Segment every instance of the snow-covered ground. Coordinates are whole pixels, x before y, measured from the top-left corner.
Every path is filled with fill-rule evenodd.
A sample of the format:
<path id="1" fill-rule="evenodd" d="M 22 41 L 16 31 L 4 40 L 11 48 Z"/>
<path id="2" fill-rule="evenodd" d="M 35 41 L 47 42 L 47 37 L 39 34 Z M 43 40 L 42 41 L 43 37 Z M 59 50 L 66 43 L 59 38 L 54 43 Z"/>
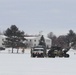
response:
<path id="1" fill-rule="evenodd" d="M 59 57 L 55 58 L 31 58 L 30 56 L 30 52 L 29 50 L 25 50 L 25 52 L 23 55 L 20 51 L 19 54 L 13 53 L 15 54 L 11 54 L 9 50 L 8 52 L 9 49 L 5 50 L 7 51 L 1 51 L 0 54 L 0 75 L 76 75 L 76 52 L 72 50 L 68 52 L 70 55 L 70 57 L 68 58 L 57 58 Z"/>

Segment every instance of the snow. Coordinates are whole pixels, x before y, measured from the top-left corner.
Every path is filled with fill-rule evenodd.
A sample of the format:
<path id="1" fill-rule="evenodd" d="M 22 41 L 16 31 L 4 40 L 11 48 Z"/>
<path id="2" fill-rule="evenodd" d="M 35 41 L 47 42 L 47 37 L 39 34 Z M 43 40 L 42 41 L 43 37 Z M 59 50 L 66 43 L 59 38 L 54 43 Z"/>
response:
<path id="1" fill-rule="evenodd" d="M 59 57 L 53 58 L 31 58 L 30 55 L 30 49 L 25 50 L 25 52 L 23 55 L 21 52 L 21 48 L 18 55 L 16 52 L 16 51 L 15 49 L 14 54 L 10 53 L 9 50 L 9 49 L 4 50 L 6 51 L 1 51 L 0 54 L 0 75 L 76 75 L 76 52 L 73 50 L 72 50 L 68 52 L 70 55 L 70 57 L 68 58 L 57 58 Z"/>
<path id="2" fill-rule="evenodd" d="M 36 39 L 38 37 L 24 37 L 27 39 Z"/>

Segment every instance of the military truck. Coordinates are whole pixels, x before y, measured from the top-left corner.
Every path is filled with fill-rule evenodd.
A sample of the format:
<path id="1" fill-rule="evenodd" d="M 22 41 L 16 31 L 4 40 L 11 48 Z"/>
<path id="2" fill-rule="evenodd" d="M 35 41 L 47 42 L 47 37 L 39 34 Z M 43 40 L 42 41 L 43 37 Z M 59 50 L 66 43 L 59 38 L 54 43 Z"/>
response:
<path id="1" fill-rule="evenodd" d="M 33 47 L 31 49 L 31 57 L 45 57 L 46 53 L 46 48 L 43 46 L 41 45 L 37 45 L 39 46 Z"/>
<path id="2" fill-rule="evenodd" d="M 54 57 L 52 58 L 59 57 L 64 57 L 68 58 L 69 56 L 70 55 L 66 53 L 69 51 L 70 47 L 65 49 L 63 49 L 60 47 L 56 46 L 52 46 L 50 50 L 48 52 L 48 57 Z"/>

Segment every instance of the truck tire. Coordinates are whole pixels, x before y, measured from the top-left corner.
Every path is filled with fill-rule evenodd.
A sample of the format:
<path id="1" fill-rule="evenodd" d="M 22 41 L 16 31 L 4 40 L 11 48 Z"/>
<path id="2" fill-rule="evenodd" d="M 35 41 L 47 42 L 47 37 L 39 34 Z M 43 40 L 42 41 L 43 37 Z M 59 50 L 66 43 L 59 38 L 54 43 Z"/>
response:
<path id="1" fill-rule="evenodd" d="M 32 54 L 32 57 L 36 57 L 36 55 Z"/>
<path id="2" fill-rule="evenodd" d="M 69 57 L 69 54 L 64 54 L 64 57 L 67 58 Z"/>
<path id="3" fill-rule="evenodd" d="M 59 55 L 59 57 L 63 57 L 63 55 Z"/>
<path id="4" fill-rule="evenodd" d="M 48 57 L 55 58 L 55 55 L 49 54 L 48 53 Z"/>

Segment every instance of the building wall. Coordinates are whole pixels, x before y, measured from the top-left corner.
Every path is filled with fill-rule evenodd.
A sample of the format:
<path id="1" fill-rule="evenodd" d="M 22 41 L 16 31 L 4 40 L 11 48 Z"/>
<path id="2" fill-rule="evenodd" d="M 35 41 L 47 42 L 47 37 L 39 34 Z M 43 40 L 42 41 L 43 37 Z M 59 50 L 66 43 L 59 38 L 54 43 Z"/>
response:
<path id="1" fill-rule="evenodd" d="M 51 39 L 45 39 L 46 47 L 50 48 L 51 47 L 51 43 L 52 43 Z"/>
<path id="2" fill-rule="evenodd" d="M 33 42 L 32 39 L 27 39 L 25 43 L 26 43 L 28 47 L 32 47 L 33 46 Z"/>
<path id="3" fill-rule="evenodd" d="M 28 44 L 28 47 L 31 47 L 38 46 L 40 38 L 42 37 L 40 36 L 38 37 L 28 37 L 30 38 L 24 37 L 28 40 L 24 43 Z M 43 37 L 45 38 L 46 47 L 50 47 L 49 48 L 51 47 L 52 40 L 48 38 Z M 0 35 L 0 47 L 4 47 L 3 42 L 4 41 L 6 37 L 4 35 Z"/>
<path id="4" fill-rule="evenodd" d="M 33 38 L 33 47 L 38 45 L 39 43 L 39 38 L 35 38 L 34 40 Z"/>
<path id="5" fill-rule="evenodd" d="M 27 37 L 25 37 L 27 40 L 28 47 L 33 47 L 38 45 L 39 43 L 39 41 L 41 37 L 37 37 L 31 38 L 30 36 L 29 40 Z M 50 47 L 49 48 L 51 47 L 51 43 L 52 43 L 51 39 L 48 38 L 48 39 L 45 38 L 46 47 Z"/>
<path id="6" fill-rule="evenodd" d="M 3 42 L 5 39 L 1 34 L 0 36 L 0 47 L 4 47 Z"/>

